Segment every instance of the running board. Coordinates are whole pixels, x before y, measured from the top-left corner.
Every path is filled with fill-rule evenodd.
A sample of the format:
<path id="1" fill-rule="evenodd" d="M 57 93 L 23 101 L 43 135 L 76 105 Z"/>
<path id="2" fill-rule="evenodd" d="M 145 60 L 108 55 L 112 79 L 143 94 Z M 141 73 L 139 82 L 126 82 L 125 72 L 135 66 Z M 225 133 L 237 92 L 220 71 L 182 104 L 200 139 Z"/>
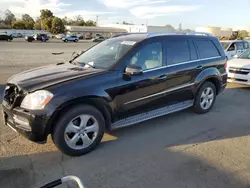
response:
<path id="1" fill-rule="evenodd" d="M 140 114 L 127 118 L 123 119 L 113 123 L 111 126 L 112 129 L 115 129 L 125 127 L 139 123 L 144 121 L 158 117 L 172 113 L 186 109 L 194 105 L 194 100 L 189 100 L 183 102 L 177 103 L 173 105 L 171 105 L 158 109 L 148 112 Z"/>

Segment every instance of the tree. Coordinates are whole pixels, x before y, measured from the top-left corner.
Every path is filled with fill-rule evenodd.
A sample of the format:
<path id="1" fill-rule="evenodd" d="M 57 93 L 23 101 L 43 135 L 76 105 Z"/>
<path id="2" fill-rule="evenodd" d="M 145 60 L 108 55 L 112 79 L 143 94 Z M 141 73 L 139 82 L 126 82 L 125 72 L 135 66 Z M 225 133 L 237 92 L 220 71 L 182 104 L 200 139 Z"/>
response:
<path id="1" fill-rule="evenodd" d="M 34 27 L 34 23 L 35 23 L 33 18 L 29 15 L 27 14 L 23 14 L 22 17 L 23 22 L 24 21 L 26 29 L 33 29 Z"/>
<path id="2" fill-rule="evenodd" d="M 40 21 L 41 19 L 41 29 L 46 30 L 50 32 L 51 32 L 52 28 L 52 21 L 54 17 L 53 13 L 49 10 L 47 9 L 43 9 L 39 12 L 41 12 Z"/>
<path id="3" fill-rule="evenodd" d="M 47 31 L 51 32 L 52 24 L 52 19 L 53 19 L 51 16 L 50 18 L 42 19 L 41 20 L 41 27 L 43 30 L 47 30 Z"/>
<path id="4" fill-rule="evenodd" d="M 12 28 L 17 29 L 26 29 L 25 22 L 22 20 L 15 20 L 14 22 L 13 20 L 12 27 Z"/>
<path id="5" fill-rule="evenodd" d="M 52 21 L 52 28 L 51 29 L 52 33 L 56 34 L 64 32 L 64 25 L 62 19 L 58 18 L 59 17 L 54 17 Z"/>
<path id="6" fill-rule="evenodd" d="M 168 29 L 166 30 L 173 31 L 175 30 L 173 26 L 169 25 L 164 26 Z"/>
<path id="7" fill-rule="evenodd" d="M 238 33 L 237 39 L 242 40 L 246 38 L 247 36 L 248 38 L 248 32 L 245 30 L 240 30 Z"/>
<path id="8" fill-rule="evenodd" d="M 39 19 L 38 18 L 34 24 L 34 29 L 39 30 L 41 30 L 41 20 Z"/>
<path id="9" fill-rule="evenodd" d="M 54 17 L 54 16 L 52 12 L 53 11 L 51 11 L 47 9 L 43 9 L 39 12 L 41 12 L 41 16 L 40 17 L 42 20 L 45 19 L 49 18 Z"/>
<path id="10" fill-rule="evenodd" d="M 75 16 L 73 21 L 71 21 L 70 25 L 81 26 L 85 26 L 86 23 L 85 22 L 81 16 L 80 15 L 76 15 L 78 16 Z"/>
<path id="11" fill-rule="evenodd" d="M 85 22 L 87 23 L 84 25 L 89 26 L 96 26 L 96 22 L 92 21 L 93 20 L 89 20 Z"/>
<path id="12" fill-rule="evenodd" d="M 7 9 L 4 14 L 5 14 L 5 18 L 4 21 L 6 25 L 11 25 L 13 21 L 17 20 L 16 19 L 14 14 L 8 9 Z"/>
<path id="13" fill-rule="evenodd" d="M 123 21 L 122 24 L 125 25 L 134 25 L 131 23 L 129 23 L 125 21 Z"/>

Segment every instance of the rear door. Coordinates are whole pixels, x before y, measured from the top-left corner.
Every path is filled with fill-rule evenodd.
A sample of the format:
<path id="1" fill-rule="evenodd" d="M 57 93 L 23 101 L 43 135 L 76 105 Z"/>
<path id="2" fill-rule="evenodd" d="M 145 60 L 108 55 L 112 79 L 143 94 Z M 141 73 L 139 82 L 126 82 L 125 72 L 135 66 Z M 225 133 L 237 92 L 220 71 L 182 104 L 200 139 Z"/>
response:
<path id="1" fill-rule="evenodd" d="M 186 37 L 171 37 L 169 40 L 168 37 L 165 41 L 165 46 L 167 65 L 167 70 L 166 91 L 166 95 L 168 102 L 168 104 L 191 100 L 193 97 L 192 89 L 194 84 L 194 80 L 198 74 L 202 71 L 203 67 L 200 65 L 200 61 L 198 59 L 198 55 L 193 40 Z"/>

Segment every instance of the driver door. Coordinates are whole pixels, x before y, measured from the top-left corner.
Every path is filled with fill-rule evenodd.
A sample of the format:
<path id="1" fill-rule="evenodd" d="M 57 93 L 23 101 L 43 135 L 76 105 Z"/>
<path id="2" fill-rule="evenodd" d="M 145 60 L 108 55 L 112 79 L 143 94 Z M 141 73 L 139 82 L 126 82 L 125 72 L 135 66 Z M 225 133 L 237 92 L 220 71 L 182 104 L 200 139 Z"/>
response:
<path id="1" fill-rule="evenodd" d="M 142 67 L 143 73 L 139 75 L 135 75 L 129 76 L 125 73 L 121 72 L 118 77 L 118 89 L 119 93 L 116 97 L 115 101 L 116 105 L 116 111 L 118 115 L 118 119 L 120 119 L 138 114 L 156 109 L 163 106 L 167 102 L 163 99 L 165 95 L 161 92 L 166 89 L 166 76 L 164 70 L 165 62 L 163 57 L 164 55 L 163 45 L 162 41 L 155 40 L 151 40 L 138 47 L 138 49 L 131 54 L 126 61 L 125 66 L 131 64 Z"/>

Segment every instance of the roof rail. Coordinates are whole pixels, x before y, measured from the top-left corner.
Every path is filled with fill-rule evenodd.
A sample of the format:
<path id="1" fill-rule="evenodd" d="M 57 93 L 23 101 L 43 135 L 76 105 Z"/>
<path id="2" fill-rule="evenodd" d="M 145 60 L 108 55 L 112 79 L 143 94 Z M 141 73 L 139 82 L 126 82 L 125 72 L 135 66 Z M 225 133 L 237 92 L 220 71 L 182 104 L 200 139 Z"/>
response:
<path id="1" fill-rule="evenodd" d="M 156 36 L 169 35 L 196 35 L 209 36 L 213 36 L 212 34 L 205 32 L 181 32 L 183 31 L 174 32 L 170 31 L 172 32 L 166 32 L 162 33 L 160 32 L 156 33 L 158 32 L 154 33 L 149 33 L 147 37 L 148 38 Z"/>
<path id="2" fill-rule="evenodd" d="M 136 34 L 147 34 L 149 33 L 141 32 L 128 32 L 126 33 L 121 33 L 113 35 L 111 38 L 116 38 L 117 37 L 129 35 Z"/>

